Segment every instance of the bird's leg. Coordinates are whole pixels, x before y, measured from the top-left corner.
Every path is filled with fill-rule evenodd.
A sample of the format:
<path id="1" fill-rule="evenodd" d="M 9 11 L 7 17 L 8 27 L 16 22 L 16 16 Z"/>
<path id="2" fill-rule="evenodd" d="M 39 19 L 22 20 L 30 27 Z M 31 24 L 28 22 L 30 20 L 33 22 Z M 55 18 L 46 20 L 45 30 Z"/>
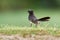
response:
<path id="1" fill-rule="evenodd" d="M 32 26 L 32 22 L 30 26 L 31 28 Z"/>
<path id="2" fill-rule="evenodd" d="M 40 27 L 40 22 L 38 22 L 38 27 Z"/>
<path id="3" fill-rule="evenodd" d="M 40 24 L 38 21 L 35 25 L 35 27 L 39 27 L 39 23 Z"/>
<path id="4" fill-rule="evenodd" d="M 38 27 L 38 24 L 35 24 L 35 27 Z"/>
<path id="5" fill-rule="evenodd" d="M 32 27 L 32 22 L 30 22 L 30 27 Z"/>

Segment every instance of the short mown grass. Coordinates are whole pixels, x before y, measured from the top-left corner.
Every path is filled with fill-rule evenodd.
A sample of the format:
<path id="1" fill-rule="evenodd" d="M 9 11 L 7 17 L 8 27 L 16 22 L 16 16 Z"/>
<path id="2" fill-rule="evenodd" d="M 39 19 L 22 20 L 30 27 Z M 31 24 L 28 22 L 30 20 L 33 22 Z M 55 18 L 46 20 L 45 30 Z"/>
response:
<path id="1" fill-rule="evenodd" d="M 5 26 L 7 27 L 1 27 L 0 30 L 0 34 L 11 35 L 19 34 L 24 36 L 25 35 L 29 34 L 30 36 L 30 34 L 41 35 L 51 35 L 56 36 L 60 36 L 60 29 L 56 28 L 51 27 L 53 28 L 47 27 L 25 27 L 13 26 L 15 27 L 11 26 L 12 27 L 8 26 L 9 27 Z"/>

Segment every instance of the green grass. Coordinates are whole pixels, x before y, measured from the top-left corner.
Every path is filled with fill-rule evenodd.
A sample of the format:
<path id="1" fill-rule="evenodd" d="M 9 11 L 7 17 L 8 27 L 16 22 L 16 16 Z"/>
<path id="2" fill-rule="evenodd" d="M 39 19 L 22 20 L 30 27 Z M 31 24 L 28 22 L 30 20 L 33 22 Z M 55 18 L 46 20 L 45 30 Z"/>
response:
<path id="1" fill-rule="evenodd" d="M 39 28 L 38 26 L 37 29 L 34 25 L 34 23 L 32 27 L 28 27 L 30 26 L 28 19 L 28 15 L 27 10 L 20 10 L 18 11 L 12 11 L 4 12 L 0 14 L 0 34 L 8 34 L 6 35 L 15 34 L 23 34 L 21 35 L 30 34 L 37 34 L 41 33 L 41 35 L 47 34 L 52 35 L 56 35 L 60 36 L 60 17 L 59 19 L 60 15 L 60 11 L 58 10 L 34 10 L 35 15 L 37 18 L 41 18 L 46 16 L 50 16 L 51 17 L 50 21 L 46 22 L 40 22 Z"/>
<path id="2" fill-rule="evenodd" d="M 9 27 L 3 27 L 5 28 L 1 27 L 0 30 L 0 34 L 10 35 L 14 34 L 12 35 L 19 34 L 23 36 L 28 34 L 31 35 L 29 34 L 41 35 L 51 35 L 56 36 L 60 36 L 60 29 L 56 28 L 51 27 L 53 28 L 47 27 L 49 28 L 43 27 L 36 27 L 38 28 L 34 27 L 25 27 L 13 26 L 15 27 L 11 26 L 7 26 Z"/>

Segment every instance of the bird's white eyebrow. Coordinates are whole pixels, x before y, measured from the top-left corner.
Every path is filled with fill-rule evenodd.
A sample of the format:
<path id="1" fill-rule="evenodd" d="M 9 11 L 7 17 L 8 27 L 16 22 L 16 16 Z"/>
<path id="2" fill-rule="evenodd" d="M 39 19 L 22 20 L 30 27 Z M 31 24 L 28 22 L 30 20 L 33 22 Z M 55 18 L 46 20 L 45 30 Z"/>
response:
<path id="1" fill-rule="evenodd" d="M 34 11 L 31 9 L 27 10 L 30 11 Z"/>

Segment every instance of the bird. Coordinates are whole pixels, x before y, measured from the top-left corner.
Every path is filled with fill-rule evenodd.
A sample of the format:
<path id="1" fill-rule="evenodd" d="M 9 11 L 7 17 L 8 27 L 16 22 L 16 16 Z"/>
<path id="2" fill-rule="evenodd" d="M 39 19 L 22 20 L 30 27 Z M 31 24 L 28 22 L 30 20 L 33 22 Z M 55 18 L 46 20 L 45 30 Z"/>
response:
<path id="1" fill-rule="evenodd" d="M 34 16 L 34 11 L 31 9 L 28 10 L 29 16 L 28 14 L 28 19 L 30 22 L 32 27 L 32 23 L 35 24 L 36 28 L 39 23 L 39 21 L 49 21 L 50 17 L 45 17 L 37 19 L 35 15 Z"/>

